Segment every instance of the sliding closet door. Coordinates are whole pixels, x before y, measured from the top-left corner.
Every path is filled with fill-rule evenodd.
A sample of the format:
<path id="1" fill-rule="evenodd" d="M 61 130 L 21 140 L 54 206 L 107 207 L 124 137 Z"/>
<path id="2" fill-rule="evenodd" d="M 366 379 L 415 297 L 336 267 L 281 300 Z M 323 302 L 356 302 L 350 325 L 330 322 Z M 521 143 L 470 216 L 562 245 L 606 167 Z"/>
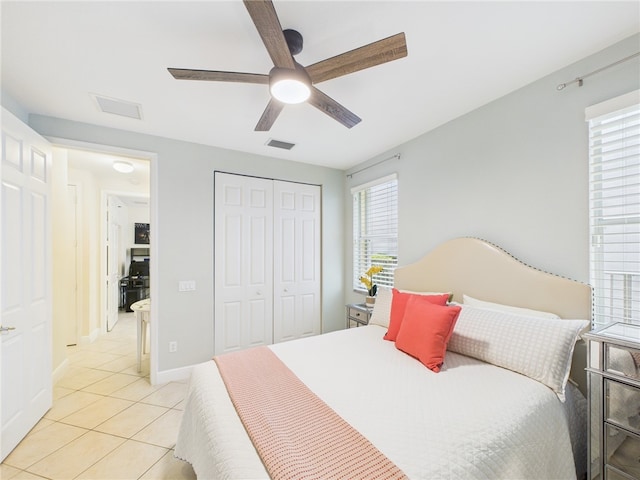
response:
<path id="1" fill-rule="evenodd" d="M 320 257 L 321 219 L 320 186 L 274 181 L 274 343 L 321 333 L 320 273 L 321 269 Z"/>
<path id="2" fill-rule="evenodd" d="M 272 344 L 273 338 L 273 182 L 269 180 L 219 173 L 215 173 L 215 353 L 219 354 L 254 346 Z"/>

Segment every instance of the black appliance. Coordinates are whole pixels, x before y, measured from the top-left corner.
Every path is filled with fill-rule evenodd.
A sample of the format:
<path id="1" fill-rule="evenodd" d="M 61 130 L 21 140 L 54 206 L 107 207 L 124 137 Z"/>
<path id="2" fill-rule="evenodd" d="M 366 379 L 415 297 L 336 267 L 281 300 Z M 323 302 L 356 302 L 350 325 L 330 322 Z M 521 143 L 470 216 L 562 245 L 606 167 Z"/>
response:
<path id="1" fill-rule="evenodd" d="M 131 312 L 131 304 L 144 299 L 149 298 L 150 292 L 149 263 L 147 259 L 146 261 L 131 261 L 129 269 L 129 275 L 120 279 L 120 290 L 121 294 L 120 305 L 127 312 Z"/>

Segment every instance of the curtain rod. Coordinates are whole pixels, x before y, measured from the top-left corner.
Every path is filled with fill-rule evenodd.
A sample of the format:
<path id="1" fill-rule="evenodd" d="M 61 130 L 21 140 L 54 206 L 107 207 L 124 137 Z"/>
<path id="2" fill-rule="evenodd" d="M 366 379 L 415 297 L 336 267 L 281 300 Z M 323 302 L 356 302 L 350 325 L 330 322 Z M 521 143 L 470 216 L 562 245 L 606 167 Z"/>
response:
<path id="1" fill-rule="evenodd" d="M 362 168 L 362 169 L 356 171 L 346 175 L 348 179 L 349 178 L 352 178 L 354 175 L 373 167 L 390 160 L 395 159 L 400 159 L 401 155 L 402 154 L 398 153 L 397 154 L 379 161 L 375 163 Z"/>
<path id="2" fill-rule="evenodd" d="M 582 76 L 580 76 L 571 81 L 564 83 L 559 84 L 557 87 L 558 91 L 562 90 L 567 86 L 574 83 L 578 83 L 578 87 L 583 85 L 583 80 L 588 77 L 601 72 L 605 70 L 620 64 L 640 55 L 640 51 L 635 53 L 615 62 L 604 67 L 598 69 Z"/>

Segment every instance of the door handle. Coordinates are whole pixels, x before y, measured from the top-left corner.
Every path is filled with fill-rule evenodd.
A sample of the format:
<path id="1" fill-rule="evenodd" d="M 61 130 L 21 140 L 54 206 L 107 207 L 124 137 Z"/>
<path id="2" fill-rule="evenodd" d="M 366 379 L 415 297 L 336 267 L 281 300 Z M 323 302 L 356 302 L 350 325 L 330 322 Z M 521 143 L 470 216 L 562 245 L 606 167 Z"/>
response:
<path id="1" fill-rule="evenodd" d="M 0 326 L 0 333 L 11 331 L 16 329 L 16 327 L 5 327 L 1 325 Z"/>

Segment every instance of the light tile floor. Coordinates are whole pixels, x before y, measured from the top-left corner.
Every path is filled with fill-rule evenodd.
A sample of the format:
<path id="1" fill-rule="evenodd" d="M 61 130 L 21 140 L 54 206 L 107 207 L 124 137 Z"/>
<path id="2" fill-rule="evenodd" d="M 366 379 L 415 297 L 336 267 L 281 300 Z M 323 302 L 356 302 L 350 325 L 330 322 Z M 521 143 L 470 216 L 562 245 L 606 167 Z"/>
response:
<path id="1" fill-rule="evenodd" d="M 134 313 L 122 314 L 113 331 L 102 336 L 95 342 L 88 346 L 68 347 L 69 368 L 66 374 L 54 387 L 52 408 L 0 465 L 0 480 L 40 479 L 63 480 L 71 479 L 112 480 L 121 479 L 176 480 L 197 478 L 190 465 L 175 458 L 173 451 L 182 414 L 182 407 L 187 386 L 186 382 L 172 382 L 162 385 L 151 386 L 149 382 L 149 355 L 143 355 L 142 373 L 136 372 L 136 327 Z"/>

